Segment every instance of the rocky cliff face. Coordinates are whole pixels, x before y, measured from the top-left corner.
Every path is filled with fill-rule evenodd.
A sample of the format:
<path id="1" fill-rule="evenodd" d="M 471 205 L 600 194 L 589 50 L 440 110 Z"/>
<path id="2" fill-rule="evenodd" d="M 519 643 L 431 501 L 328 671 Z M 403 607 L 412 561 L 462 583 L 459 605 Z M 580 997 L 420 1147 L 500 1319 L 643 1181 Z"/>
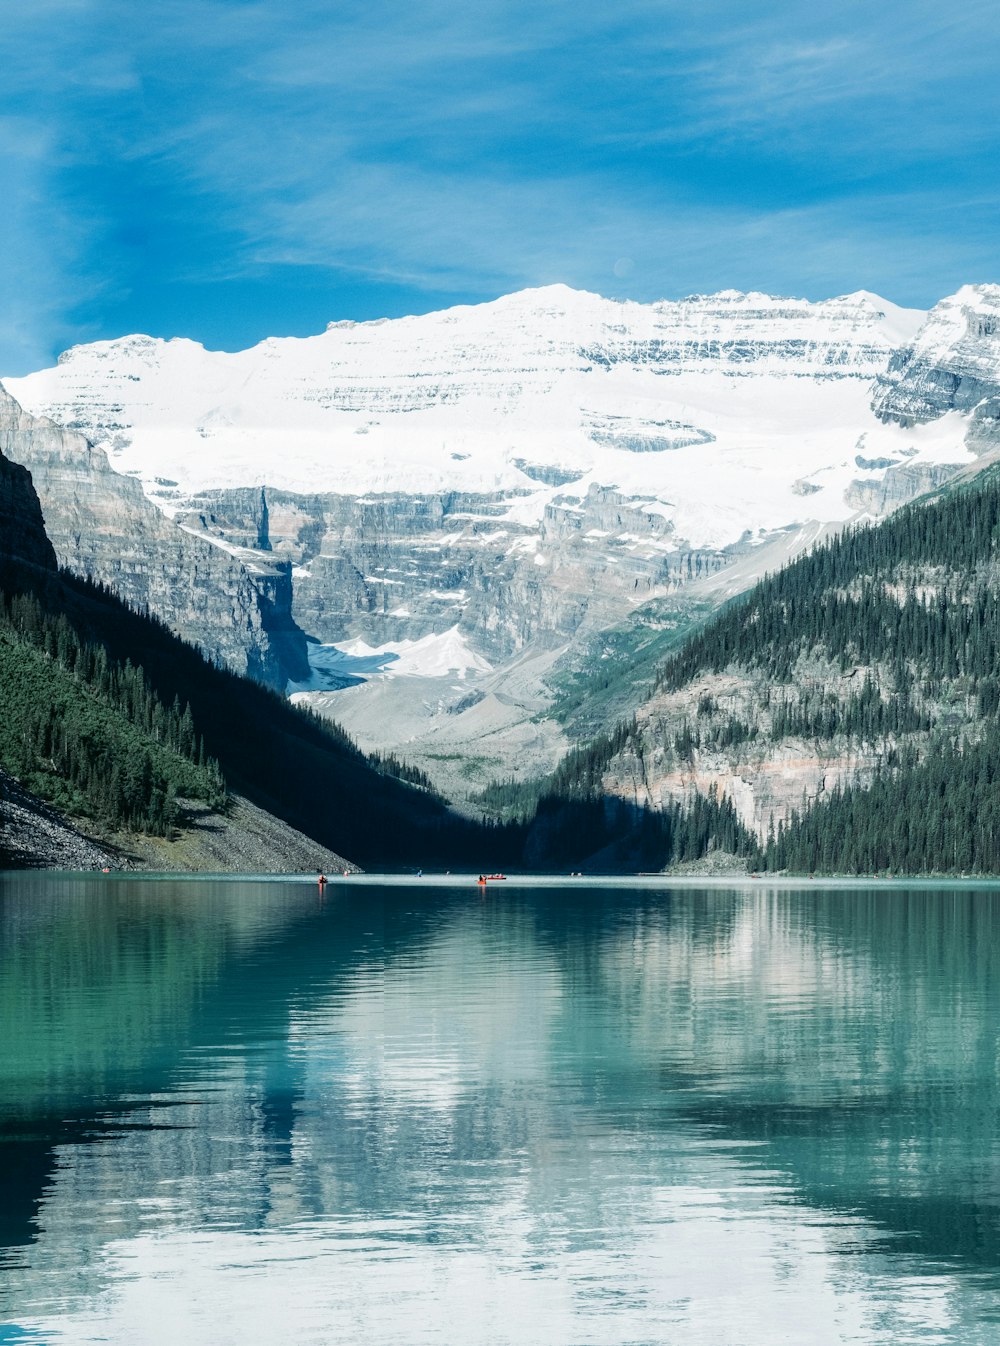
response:
<path id="1" fill-rule="evenodd" d="M 255 574 L 229 553 L 185 533 L 148 501 L 138 482 L 112 469 L 104 452 L 93 447 L 82 435 L 27 413 L 0 388 L 0 452 L 30 471 L 45 519 L 45 527 L 60 563 L 76 573 L 106 582 L 134 607 L 151 611 L 212 658 L 259 679 L 284 684 L 289 654 L 296 654 L 290 635 L 288 567 L 255 565 Z"/>
<path id="2" fill-rule="evenodd" d="M 934 490 L 956 474 L 956 464 L 947 462 L 912 464 L 904 463 L 891 465 L 890 470 L 871 479 L 860 479 L 852 483 L 845 494 L 845 499 L 860 513 L 875 516 L 883 516 L 903 504 L 926 492 Z"/>
<path id="3" fill-rule="evenodd" d="M 206 493 L 178 517 L 186 529 L 240 544 L 265 541 L 270 555 L 291 561 L 291 610 L 298 625 L 324 644 L 360 638 L 376 647 L 403 640 L 418 640 L 454 627 L 492 662 L 507 660 L 533 643 L 559 644 L 580 630 L 610 625 L 630 608 L 724 566 L 730 551 L 680 547 L 669 519 L 613 491 L 592 486 L 582 497 L 566 489 L 547 504 L 537 525 L 511 520 L 509 496 L 438 494 L 357 497 L 240 490 Z"/>
<path id="4" fill-rule="evenodd" d="M 883 755 L 872 746 L 844 739 L 823 743 L 795 736 L 725 746 L 711 743 L 712 732 L 730 718 L 753 723 L 766 697 L 794 699 L 794 688 L 769 688 L 741 670 L 719 675 L 707 674 L 679 692 L 656 695 L 639 710 L 637 739 L 612 760 L 605 777 L 606 793 L 655 809 L 676 801 L 687 802 L 713 788 L 731 800 L 744 824 L 765 840 L 770 826 L 786 820 L 793 809 L 798 810 L 851 783 L 869 784 Z M 846 699 L 857 685 L 853 676 L 811 660 L 803 660 L 799 678 L 834 699 Z M 677 751 L 678 736 L 691 729 L 698 745 Z"/>
<path id="5" fill-rule="evenodd" d="M 977 454 L 1000 446 L 1000 285 L 966 286 L 934 307 L 913 340 L 892 355 L 886 372 L 878 378 L 872 410 L 882 422 L 911 426 L 929 423 L 956 411 L 966 418 L 966 442 Z"/>
<path id="6" fill-rule="evenodd" d="M 54 570 L 57 564 L 54 550 L 45 530 L 40 504 L 29 473 L 25 468 L 11 462 L 0 453 L 0 569 L 11 563 Z"/>

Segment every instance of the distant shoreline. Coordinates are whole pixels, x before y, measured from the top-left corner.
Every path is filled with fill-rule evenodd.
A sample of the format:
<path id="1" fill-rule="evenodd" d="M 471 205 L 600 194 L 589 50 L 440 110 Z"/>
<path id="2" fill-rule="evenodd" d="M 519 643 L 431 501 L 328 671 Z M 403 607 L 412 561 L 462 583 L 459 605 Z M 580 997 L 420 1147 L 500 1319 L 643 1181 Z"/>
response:
<path id="1" fill-rule="evenodd" d="M 927 875 L 880 877 L 849 875 L 705 875 L 601 875 L 512 874 L 503 880 L 489 881 L 479 890 L 497 894 L 516 889 L 581 889 L 610 888 L 655 890 L 664 889 L 764 889 L 885 888 L 942 887 L 1000 889 L 1000 876 Z M 142 882 L 179 881 L 318 885 L 316 875 L 299 873 L 258 873 L 116 870 L 106 873 L 93 870 L 63 870 L 51 868 L 0 870 L 0 881 L 13 878 L 115 880 Z M 333 873 L 327 876 L 325 890 L 332 892 L 359 886 L 466 889 L 480 887 L 477 873 L 447 874 L 427 873 L 422 876 L 374 872 Z"/>

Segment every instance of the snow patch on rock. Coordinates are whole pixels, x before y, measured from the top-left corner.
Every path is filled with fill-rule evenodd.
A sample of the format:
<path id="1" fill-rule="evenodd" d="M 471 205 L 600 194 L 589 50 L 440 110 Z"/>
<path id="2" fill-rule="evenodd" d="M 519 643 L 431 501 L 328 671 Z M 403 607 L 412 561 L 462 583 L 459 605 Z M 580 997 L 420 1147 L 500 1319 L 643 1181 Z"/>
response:
<path id="1" fill-rule="evenodd" d="M 427 635 L 421 638 L 393 641 L 375 647 L 360 639 L 326 645 L 310 644 L 309 655 L 311 674 L 307 681 L 289 683 L 287 690 L 293 700 L 300 694 L 327 690 L 346 686 L 378 676 L 393 677 L 456 678 L 463 681 L 468 674 L 488 673 L 493 670 L 488 661 L 471 649 L 456 625 L 441 633 Z"/>

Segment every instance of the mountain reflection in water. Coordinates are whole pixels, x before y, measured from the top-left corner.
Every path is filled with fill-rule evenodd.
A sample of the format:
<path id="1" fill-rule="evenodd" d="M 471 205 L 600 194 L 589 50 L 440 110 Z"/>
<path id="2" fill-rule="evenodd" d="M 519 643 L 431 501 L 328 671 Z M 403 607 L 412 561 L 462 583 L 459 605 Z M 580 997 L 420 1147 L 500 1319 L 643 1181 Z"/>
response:
<path id="1" fill-rule="evenodd" d="M 994 1343 L 1000 1253 L 997 1054 L 1000 999 L 1000 893 L 986 886 L 806 888 L 504 884 L 480 894 L 474 885 L 345 883 L 321 895 L 311 884 L 32 877 L 0 879 L 0 1320 L 0 1339 L 60 1343 L 506 1342 L 537 1343 Z"/>

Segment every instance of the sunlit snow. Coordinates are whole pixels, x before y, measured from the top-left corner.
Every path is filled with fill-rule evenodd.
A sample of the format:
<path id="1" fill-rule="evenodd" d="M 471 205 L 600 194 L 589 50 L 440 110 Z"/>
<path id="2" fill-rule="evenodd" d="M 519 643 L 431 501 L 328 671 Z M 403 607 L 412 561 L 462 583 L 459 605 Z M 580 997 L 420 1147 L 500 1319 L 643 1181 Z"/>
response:
<path id="1" fill-rule="evenodd" d="M 108 452 L 116 469 L 138 475 L 148 496 L 170 514 L 203 490 L 247 485 L 375 498 L 386 493 L 503 492 L 509 500 L 507 523 L 532 526 L 553 503 L 584 499 L 591 486 L 613 487 L 673 521 L 676 537 L 694 546 L 717 546 L 808 519 L 839 521 L 854 513 L 843 492 L 860 475 L 856 459 L 862 434 L 867 456 L 915 461 L 968 461 L 960 426 L 884 427 L 870 411 L 871 385 L 897 347 L 912 340 L 924 316 L 863 292 L 818 303 L 735 292 L 643 305 L 552 286 L 484 304 L 391 321 L 335 324 L 315 337 L 272 339 L 238 353 L 210 352 L 190 340 L 135 336 L 73 348 L 51 369 L 5 383 L 27 410 L 79 426 Z"/>
<path id="2" fill-rule="evenodd" d="M 290 695 L 327 690 L 379 675 L 434 678 L 454 676 L 462 680 L 469 672 L 482 673 L 491 671 L 491 665 L 481 656 L 472 651 L 456 625 L 443 633 L 390 642 L 378 647 L 371 646 L 361 639 L 326 645 L 311 643 L 308 647 L 311 676 L 307 681 L 289 682 L 287 690 Z"/>

